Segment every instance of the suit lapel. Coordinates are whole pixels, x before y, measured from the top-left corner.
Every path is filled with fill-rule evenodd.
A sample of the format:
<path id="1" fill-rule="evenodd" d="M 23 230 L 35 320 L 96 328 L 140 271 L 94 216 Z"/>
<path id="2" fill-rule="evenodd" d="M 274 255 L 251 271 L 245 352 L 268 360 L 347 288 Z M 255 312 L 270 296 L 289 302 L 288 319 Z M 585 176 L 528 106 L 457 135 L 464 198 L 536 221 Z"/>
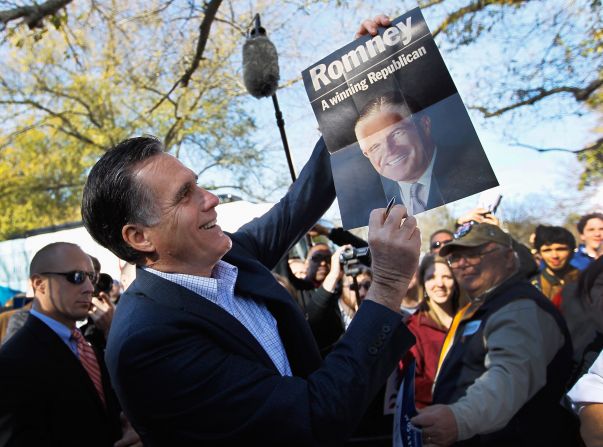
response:
<path id="1" fill-rule="evenodd" d="M 62 341 L 58 335 L 44 323 L 34 316 L 30 315 L 24 326 L 32 333 L 42 346 L 46 348 L 46 353 L 56 364 L 61 366 L 65 374 L 73 375 L 73 380 L 78 380 L 82 386 L 93 398 L 97 404 L 101 414 L 107 415 L 107 411 L 102 402 L 91 379 L 79 360 L 66 344 Z M 108 394 L 106 383 L 108 379 L 107 373 L 101 366 L 103 385 L 106 397 Z M 102 358 L 100 358 L 96 352 L 99 365 L 102 365 Z"/>
<path id="2" fill-rule="evenodd" d="M 248 356 L 261 360 L 266 367 L 276 369 L 271 359 L 253 335 L 235 318 L 219 306 L 205 298 L 181 286 L 142 269 L 138 268 L 135 286 L 148 297 L 162 305 L 191 314 L 201 319 L 220 333 L 221 337 L 236 338 L 238 350 L 243 349 Z"/>
<path id="3" fill-rule="evenodd" d="M 445 202 L 442 192 L 446 187 L 445 185 L 441 186 L 441 176 L 436 173 L 435 165 L 430 182 L 430 187 L 428 200 L 426 205 L 426 209 L 431 209 L 440 206 L 442 206 Z M 437 166 L 437 159 L 436 164 Z"/>
<path id="4" fill-rule="evenodd" d="M 385 207 L 389 201 L 392 197 L 396 197 L 396 204 L 400 204 L 405 205 L 402 201 L 400 190 L 398 183 L 392 180 L 388 179 L 384 177 L 381 177 L 384 192 L 385 196 L 385 201 L 382 206 Z"/>
<path id="5" fill-rule="evenodd" d="M 277 322 L 279 334 L 283 343 L 293 373 L 297 376 L 306 377 L 320 366 L 321 360 L 320 354 L 310 329 L 298 304 L 294 299 L 275 279 L 270 271 L 257 262 L 244 257 L 237 257 L 230 254 L 226 262 L 235 264 L 240 269 L 235 290 L 238 296 L 253 299 L 262 300 Z"/>

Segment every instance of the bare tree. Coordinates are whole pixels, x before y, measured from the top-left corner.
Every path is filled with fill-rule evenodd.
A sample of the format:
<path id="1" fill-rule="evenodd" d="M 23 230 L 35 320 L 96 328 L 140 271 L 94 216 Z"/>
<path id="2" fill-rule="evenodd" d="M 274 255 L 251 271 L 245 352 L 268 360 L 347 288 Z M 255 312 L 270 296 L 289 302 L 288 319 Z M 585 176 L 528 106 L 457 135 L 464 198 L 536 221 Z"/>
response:
<path id="1" fill-rule="evenodd" d="M 40 4 L 34 3 L 27 5 L 19 6 L 15 6 L 9 9 L 4 10 L 0 10 L 0 29 L 4 28 L 12 21 L 20 20 L 31 29 L 42 27 L 44 19 L 50 16 L 54 16 L 73 0 L 48 0 L 45 2 Z M 8 4 L 8 2 L 1 2 L 0 7 L 4 4 Z"/>

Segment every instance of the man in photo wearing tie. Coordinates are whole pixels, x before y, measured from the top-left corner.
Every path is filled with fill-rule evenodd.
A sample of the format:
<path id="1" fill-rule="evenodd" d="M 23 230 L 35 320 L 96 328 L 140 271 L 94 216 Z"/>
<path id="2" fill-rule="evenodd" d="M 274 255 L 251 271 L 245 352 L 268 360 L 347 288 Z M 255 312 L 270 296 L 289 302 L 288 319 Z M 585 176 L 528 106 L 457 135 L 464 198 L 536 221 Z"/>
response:
<path id="1" fill-rule="evenodd" d="M 141 446 L 140 439 L 123 416 L 120 422 L 120 408 L 109 381 L 102 354 L 89 344 L 76 326 L 76 322 L 87 317 L 91 306 L 95 275 L 90 257 L 75 244 L 59 242 L 47 245 L 35 254 L 30 265 L 30 278 L 35 298 L 29 317 L 23 327 L 1 347 L 0 356 L 0 445 L 31 446 L 43 445 L 70 446 Z"/>
<path id="2" fill-rule="evenodd" d="M 381 177 L 383 188 L 387 198 L 395 196 L 407 207 L 409 214 L 416 214 L 452 201 L 457 200 L 497 185 L 496 179 L 481 147 L 471 146 L 462 141 L 450 141 L 452 135 L 441 135 L 436 143 L 436 135 L 431 116 L 411 96 L 397 92 L 390 92 L 372 99 L 363 107 L 355 124 L 354 129 L 361 151 Z M 456 94 L 445 100 L 456 105 L 460 100 Z"/>

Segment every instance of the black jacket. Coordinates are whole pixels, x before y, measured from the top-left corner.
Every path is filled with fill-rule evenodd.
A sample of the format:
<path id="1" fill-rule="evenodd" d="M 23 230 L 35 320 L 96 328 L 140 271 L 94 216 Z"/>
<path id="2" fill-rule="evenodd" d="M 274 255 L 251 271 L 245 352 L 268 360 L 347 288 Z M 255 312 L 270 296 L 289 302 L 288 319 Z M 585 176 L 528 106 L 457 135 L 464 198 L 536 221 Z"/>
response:
<path id="1" fill-rule="evenodd" d="M 116 397 L 110 386 L 106 369 L 101 354 L 97 353 L 102 376 L 107 408 L 103 406 L 92 381 L 78 359 L 53 330 L 35 316 L 30 315 L 25 324 L 0 350 L 0 446 L 52 446 L 63 447 L 96 446 L 100 447 L 111 446 L 121 437 L 120 410 Z"/>

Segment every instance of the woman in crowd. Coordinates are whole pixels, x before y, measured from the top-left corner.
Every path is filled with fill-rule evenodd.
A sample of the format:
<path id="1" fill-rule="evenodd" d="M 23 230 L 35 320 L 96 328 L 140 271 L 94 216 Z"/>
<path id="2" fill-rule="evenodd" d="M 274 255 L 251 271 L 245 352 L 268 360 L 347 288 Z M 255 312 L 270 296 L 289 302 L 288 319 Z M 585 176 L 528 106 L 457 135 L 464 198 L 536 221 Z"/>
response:
<path id="1" fill-rule="evenodd" d="M 422 408 L 430 404 L 432 400 L 432 387 L 437 367 L 440 352 L 448 330 L 456 313 L 459 308 L 461 299 L 459 288 L 444 258 L 432 255 L 426 255 L 420 265 L 418 273 L 419 281 L 423 289 L 423 299 L 417 312 L 411 316 L 406 325 L 416 337 L 416 343 L 410 351 L 416 362 L 415 379 L 415 400 L 417 408 Z"/>

